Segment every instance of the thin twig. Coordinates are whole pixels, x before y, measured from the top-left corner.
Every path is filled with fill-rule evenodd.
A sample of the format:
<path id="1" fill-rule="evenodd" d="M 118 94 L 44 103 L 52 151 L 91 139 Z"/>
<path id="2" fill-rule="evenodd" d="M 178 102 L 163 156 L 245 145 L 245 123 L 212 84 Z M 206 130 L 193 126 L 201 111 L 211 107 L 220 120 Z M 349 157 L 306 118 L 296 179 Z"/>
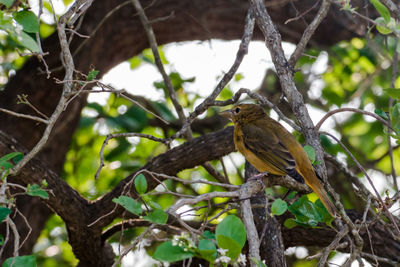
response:
<path id="1" fill-rule="evenodd" d="M 301 56 L 305 49 L 309 41 L 313 35 L 315 31 L 319 25 L 326 16 L 328 13 L 330 6 L 330 2 L 326 0 L 323 0 L 322 4 L 317 14 L 314 18 L 313 20 L 308 26 L 304 32 L 299 42 L 296 47 L 295 51 L 292 54 L 288 62 L 291 67 L 293 68 L 296 64 L 296 63 Z M 318 4 L 318 0 L 315 5 L 312 7 L 313 9 L 316 4 Z M 286 24 L 288 21 L 284 23 Z"/>
<path id="2" fill-rule="evenodd" d="M 165 70 L 158 51 L 158 47 L 156 39 L 151 25 L 146 15 L 142 6 L 138 0 L 131 0 L 131 1 L 138 13 L 139 17 L 144 29 L 146 34 L 154 57 L 155 63 L 158 69 L 162 76 L 167 90 L 180 120 L 183 123 L 187 120 L 182 107 L 179 103 L 177 95 L 173 86 L 170 78 Z M 189 126 L 185 132 L 187 135 L 188 139 L 190 139 L 192 134 Z"/>
<path id="3" fill-rule="evenodd" d="M 341 145 L 341 146 L 351 158 L 353 161 L 366 177 L 369 183 L 373 189 L 377 198 L 385 211 L 385 213 L 393 224 L 399 236 L 400 236 L 400 231 L 398 226 L 393 216 L 388 209 L 385 203 L 382 199 L 380 195 L 366 171 L 363 167 L 357 160 L 348 148 L 337 138 L 333 135 L 329 133 L 325 132 L 321 132 L 321 133 L 330 137 L 334 139 L 337 143 Z"/>
<path id="4" fill-rule="evenodd" d="M 296 17 L 291 18 L 285 21 L 284 23 L 285 25 L 293 21 L 298 20 L 301 18 L 302 18 L 308 13 L 314 9 L 319 3 L 319 1 L 316 1 L 312 7 L 306 10 L 300 14 L 298 14 L 298 11 L 293 4 L 293 3 L 292 1 L 292 5 L 296 10 Z"/>
<path id="5" fill-rule="evenodd" d="M 15 208 L 16 213 L 17 213 L 21 216 L 24 221 L 25 224 L 28 228 L 29 229 L 27 234 L 26 235 L 26 236 L 22 242 L 21 243 L 18 249 L 21 249 L 24 244 L 25 243 L 32 232 L 32 228 L 29 223 L 26 217 L 20 212 L 18 208 Z"/>
<path id="6" fill-rule="evenodd" d="M 211 104 L 214 106 L 224 106 L 236 103 L 239 99 L 241 95 L 245 93 L 246 94 L 251 98 L 255 100 L 257 100 L 262 104 L 274 110 L 282 120 L 289 124 L 291 127 L 297 131 L 301 131 L 301 128 L 297 125 L 290 119 L 284 115 L 282 111 L 274 104 L 271 102 L 265 97 L 257 93 L 245 88 L 240 88 L 235 94 L 232 98 L 224 101 L 215 101 Z"/>
<path id="7" fill-rule="evenodd" d="M 209 162 L 206 162 L 201 165 L 211 176 L 212 176 L 218 181 L 222 183 L 226 182 L 226 181 L 225 177 L 212 166 Z"/>
<path id="8" fill-rule="evenodd" d="M 361 183 L 359 178 L 353 173 L 341 162 L 338 159 L 331 155 L 327 153 L 325 153 L 324 157 L 334 164 L 336 168 L 345 174 L 349 179 L 361 192 L 366 199 L 373 199 L 372 203 L 375 208 L 377 208 L 379 204 L 377 198 L 367 189 L 363 183 Z"/>
<path id="9" fill-rule="evenodd" d="M 349 228 L 346 224 L 341 231 L 337 233 L 337 234 L 334 240 L 325 248 L 323 250 L 320 254 L 317 254 L 320 259 L 317 266 L 320 267 L 324 267 L 327 261 L 329 254 L 339 246 L 340 244 L 339 242 L 347 235 L 349 231 Z M 308 257 L 307 260 L 310 260 L 316 257 L 317 256 L 310 256 L 312 257 Z"/>
<path id="10" fill-rule="evenodd" d="M 41 138 L 31 151 L 26 155 L 24 157 L 9 173 L 13 175 L 19 172 L 23 166 L 25 166 L 45 145 L 56 122 L 63 111 L 72 90 L 73 83 L 69 82 L 63 83 L 63 91 L 58 103 L 53 113 L 49 119 L 46 129 L 45 129 Z M 87 2 L 91 2 L 91 0 L 77 0 L 65 14 L 61 16 L 57 25 L 57 31 L 60 43 L 61 49 L 61 57 L 65 71 L 64 80 L 71 80 L 74 72 L 74 63 L 69 47 L 65 31 L 65 25 L 68 20 L 74 13 L 78 8 L 78 7 Z M 53 16 L 56 22 L 56 17 L 53 11 Z M 49 2 L 53 7 L 52 1 Z"/>
<path id="11" fill-rule="evenodd" d="M 368 258 L 372 260 L 376 260 L 380 262 L 389 264 L 393 266 L 399 266 L 399 262 L 397 262 L 387 258 L 381 257 L 364 252 L 360 252 L 362 253 L 360 255 L 365 258 Z"/>
<path id="12" fill-rule="evenodd" d="M 49 124 L 49 121 L 45 119 L 40 118 L 40 117 L 24 114 L 19 113 L 12 111 L 6 109 L 0 108 L 0 112 L 3 112 L 13 116 L 23 118 L 32 120 L 40 122 L 45 124 Z"/>
<path id="13" fill-rule="evenodd" d="M 326 119 L 333 115 L 337 113 L 344 112 L 348 111 L 370 116 L 376 119 L 386 126 L 390 129 L 392 129 L 392 128 L 389 122 L 385 120 L 381 117 L 374 113 L 370 112 L 355 108 L 340 108 L 330 111 L 324 115 L 324 117 L 319 121 L 315 127 L 316 130 L 319 130 L 323 123 L 324 123 Z"/>
<path id="14" fill-rule="evenodd" d="M 218 218 L 222 215 L 227 213 L 229 211 L 235 209 L 236 209 L 238 208 L 230 205 L 228 205 L 228 207 L 223 209 L 217 213 L 217 214 L 213 216 L 208 219 L 207 220 L 204 224 L 205 225 L 209 224 L 209 223 Z"/>
<path id="15" fill-rule="evenodd" d="M 240 188 L 239 186 L 235 185 L 228 184 L 215 182 L 210 181 L 202 179 L 196 180 L 190 180 L 182 179 L 177 177 L 164 174 L 160 173 L 153 172 L 145 169 L 140 171 L 142 172 L 140 173 L 147 173 L 152 175 L 157 176 L 164 179 L 169 179 L 174 180 L 186 185 L 187 184 L 196 184 L 200 183 L 205 184 L 222 187 L 224 188 L 236 190 Z"/>
<path id="16" fill-rule="evenodd" d="M 245 27 L 241 42 L 239 46 L 235 60 L 233 64 L 227 73 L 225 73 L 221 80 L 213 91 L 202 103 L 198 105 L 192 113 L 190 113 L 189 117 L 180 130 L 173 135 L 172 138 L 176 138 L 181 136 L 195 119 L 204 112 L 211 106 L 212 106 L 215 100 L 223 89 L 230 81 L 233 77 L 240 65 L 248 51 L 248 47 L 253 33 L 255 20 L 250 11 L 248 11 L 246 18 Z"/>
<path id="17" fill-rule="evenodd" d="M 168 141 L 165 139 L 155 137 L 151 135 L 140 133 L 117 133 L 113 134 L 108 134 L 105 139 L 100 150 L 100 165 L 96 172 L 95 177 L 96 180 L 100 174 L 102 168 L 105 166 L 104 161 L 104 150 L 110 139 L 122 137 L 135 137 L 146 138 L 153 141 L 160 142 L 167 145 Z"/>
<path id="18" fill-rule="evenodd" d="M 17 228 L 15 224 L 8 215 L 7 218 L 5 220 L 7 224 L 8 224 L 12 231 L 14 236 L 14 247 L 13 256 L 16 257 L 20 254 L 18 252 L 20 247 L 19 244 L 20 236 L 18 232 Z"/>
<path id="19" fill-rule="evenodd" d="M 47 115 L 46 115 L 40 111 L 33 105 L 29 102 L 28 97 L 27 95 L 19 95 L 17 96 L 18 100 L 17 104 L 18 103 L 19 104 L 20 103 L 25 104 L 32 108 L 34 111 L 47 120 L 49 119 Z"/>
<path id="20" fill-rule="evenodd" d="M 222 166 L 224 175 L 224 181 L 225 183 L 229 183 L 229 179 L 227 171 L 226 166 L 222 157 L 219 160 Z"/>
<path id="21" fill-rule="evenodd" d="M 397 181 L 397 177 L 394 162 L 393 152 L 393 148 L 391 143 L 391 139 L 390 130 L 388 130 L 387 136 L 389 151 L 389 155 L 391 166 L 391 172 L 394 186 L 396 191 L 399 191 L 399 189 Z M 391 87 L 395 89 L 395 81 L 397 78 L 397 73 L 398 55 L 397 48 L 399 40 L 399 38 L 396 34 L 395 38 L 394 51 L 392 66 L 392 70 Z M 391 110 L 393 105 L 394 100 L 390 97 L 389 100 L 389 110 Z M 388 124 L 391 124 L 390 120 L 389 120 Z"/>
<path id="22" fill-rule="evenodd" d="M 389 0 L 381 0 L 382 3 L 389 8 L 389 9 L 395 16 L 398 21 L 400 21 L 400 9 L 397 3 L 396 5 L 393 1 Z"/>
<path id="23" fill-rule="evenodd" d="M 117 262 L 116 260 L 112 266 L 113 267 L 115 267 L 119 265 L 124 257 L 134 248 L 136 247 L 136 246 L 145 236 L 146 235 L 152 231 L 155 226 L 155 224 L 152 224 L 143 232 L 138 236 L 130 246 L 125 249 L 124 250 L 119 256 Z"/>
<path id="24" fill-rule="evenodd" d="M 245 227 L 249 249 L 249 256 L 258 260 L 261 260 L 260 253 L 259 244 L 260 246 L 260 241 L 254 219 L 253 215 L 252 208 L 249 197 L 253 196 L 254 192 L 253 193 L 250 187 L 243 187 L 247 190 L 241 190 L 239 195 L 240 199 L 247 199 L 240 202 L 241 211 L 243 223 Z M 259 266 L 253 261 L 251 261 L 250 264 L 251 267 Z"/>
<path id="25" fill-rule="evenodd" d="M 75 30 L 70 28 L 66 28 L 66 31 L 69 31 L 82 38 L 90 38 L 90 36 L 82 34 L 81 34 Z"/>
<path id="26" fill-rule="evenodd" d="M 3 243 L 0 249 L 0 259 L 3 253 L 7 243 L 8 243 L 10 236 L 10 228 L 8 224 L 6 222 L 6 233 L 4 238 Z"/>
<path id="27" fill-rule="evenodd" d="M 103 89 L 102 91 L 92 91 L 95 92 L 112 92 L 119 96 L 128 100 L 155 117 L 160 120 L 164 123 L 168 125 L 170 124 L 170 123 L 158 115 L 148 109 L 143 105 L 139 102 L 134 99 L 135 98 L 124 89 L 119 89 L 121 90 L 116 89 L 110 85 L 104 84 L 98 81 L 96 83 L 99 87 Z M 107 88 L 109 90 L 107 90 L 103 88 Z"/>
<path id="28" fill-rule="evenodd" d="M 38 43 L 39 50 L 38 57 L 45 67 L 45 71 L 47 75 L 47 79 L 49 79 L 51 73 L 47 64 L 44 58 L 45 53 L 43 53 L 43 51 L 41 43 L 39 31 L 35 34 L 37 45 Z M 43 1 L 41 0 L 39 0 L 39 4 L 38 17 L 37 15 L 39 26 L 40 24 L 40 22 L 41 16 L 43 12 Z"/>

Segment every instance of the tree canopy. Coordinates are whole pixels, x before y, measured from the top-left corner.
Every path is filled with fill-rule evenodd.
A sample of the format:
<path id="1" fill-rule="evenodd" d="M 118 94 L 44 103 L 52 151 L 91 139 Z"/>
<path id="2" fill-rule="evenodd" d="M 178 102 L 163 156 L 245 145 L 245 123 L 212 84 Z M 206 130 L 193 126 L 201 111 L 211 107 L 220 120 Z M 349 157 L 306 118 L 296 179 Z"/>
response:
<path id="1" fill-rule="evenodd" d="M 0 260 L 4 266 L 113 266 L 129 264 L 127 254 L 133 252 L 149 260 L 187 266 L 209 265 L 226 266 L 324 266 L 329 262 L 349 266 L 354 263 L 396 267 L 400 263 L 399 188 L 400 80 L 398 76 L 399 28 L 400 12 L 397 1 L 387 0 L 353 1 L 314 1 L 208 0 L 120 1 L 64 0 L 65 10 L 57 13 L 51 1 L 39 1 L 37 9 L 27 1 L 0 0 L 0 60 L 0 170 L 1 175 L 0 198 Z M 233 142 L 233 127 L 218 112 L 243 100 L 260 104 L 272 116 L 288 127 L 303 146 L 341 215 L 333 219 L 311 189 L 289 177 L 268 176 L 263 183 L 250 178 L 257 174 L 256 170 L 237 153 Z M 186 77 L 173 68 L 174 59 L 165 56 L 165 45 L 175 42 L 192 41 L 206 42 L 212 39 L 241 40 L 236 56 L 231 59 L 232 65 L 215 83 L 205 96 L 187 87 L 200 77 Z M 101 77 L 121 62 L 129 62 L 132 72 L 148 64 L 157 68 L 162 78 L 152 80 L 154 88 L 163 96 L 161 100 L 151 100 L 146 92 L 137 95 L 103 82 Z M 237 70 L 249 50 L 249 43 L 254 40 L 264 40 L 272 61 L 259 88 L 238 88 L 237 84 L 244 76 Z M 87 101 L 89 94 L 108 94 L 105 105 Z M 294 53 L 286 54 L 281 42 L 289 42 L 295 45 Z M 188 66 L 197 62 L 188 58 Z"/>

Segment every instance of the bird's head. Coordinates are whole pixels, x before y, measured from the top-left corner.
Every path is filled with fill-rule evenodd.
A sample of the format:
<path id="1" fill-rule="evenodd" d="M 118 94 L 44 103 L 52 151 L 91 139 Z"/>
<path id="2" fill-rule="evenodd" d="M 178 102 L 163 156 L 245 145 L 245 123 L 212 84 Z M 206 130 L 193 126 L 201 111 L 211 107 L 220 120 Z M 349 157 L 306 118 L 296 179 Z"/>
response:
<path id="1" fill-rule="evenodd" d="M 235 123 L 247 122 L 263 118 L 267 115 L 266 114 L 264 110 L 261 106 L 254 104 L 239 104 L 237 105 L 236 105 L 231 109 L 226 110 L 221 112 L 220 115 L 224 116 L 224 117 L 228 118 Z"/>

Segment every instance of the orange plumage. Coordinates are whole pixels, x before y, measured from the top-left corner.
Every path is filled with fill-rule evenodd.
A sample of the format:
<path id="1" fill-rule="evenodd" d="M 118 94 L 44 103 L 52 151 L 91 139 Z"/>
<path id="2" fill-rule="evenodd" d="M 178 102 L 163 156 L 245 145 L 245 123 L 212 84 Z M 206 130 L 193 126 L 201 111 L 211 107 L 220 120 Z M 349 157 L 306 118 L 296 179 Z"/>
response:
<path id="1" fill-rule="evenodd" d="M 335 217 L 337 210 L 329 198 L 321 182 L 317 176 L 311 163 L 304 149 L 291 133 L 286 130 L 282 125 L 268 116 L 265 112 L 262 107 L 254 104 L 240 104 L 229 110 L 222 112 L 222 115 L 231 119 L 234 123 L 234 141 L 236 149 L 243 154 L 248 161 L 260 172 L 267 172 L 276 175 L 287 175 L 302 183 L 306 183 L 318 196 L 330 214 Z"/>

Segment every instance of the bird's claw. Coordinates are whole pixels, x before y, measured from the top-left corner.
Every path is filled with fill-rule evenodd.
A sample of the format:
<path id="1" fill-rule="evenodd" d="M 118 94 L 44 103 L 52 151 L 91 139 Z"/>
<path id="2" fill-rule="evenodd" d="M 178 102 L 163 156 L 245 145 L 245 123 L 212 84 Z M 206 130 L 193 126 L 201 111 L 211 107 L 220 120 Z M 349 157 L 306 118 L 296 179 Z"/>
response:
<path id="1" fill-rule="evenodd" d="M 264 189 L 266 187 L 262 179 L 262 177 L 266 176 L 270 173 L 266 172 L 262 172 L 264 173 L 259 173 L 248 178 L 247 181 L 253 181 L 255 180 L 261 182 L 261 183 Z"/>
<path id="2" fill-rule="evenodd" d="M 247 181 L 254 180 L 259 180 L 263 177 L 268 175 L 270 173 L 266 172 L 262 172 L 264 173 L 259 173 L 248 178 Z"/>

